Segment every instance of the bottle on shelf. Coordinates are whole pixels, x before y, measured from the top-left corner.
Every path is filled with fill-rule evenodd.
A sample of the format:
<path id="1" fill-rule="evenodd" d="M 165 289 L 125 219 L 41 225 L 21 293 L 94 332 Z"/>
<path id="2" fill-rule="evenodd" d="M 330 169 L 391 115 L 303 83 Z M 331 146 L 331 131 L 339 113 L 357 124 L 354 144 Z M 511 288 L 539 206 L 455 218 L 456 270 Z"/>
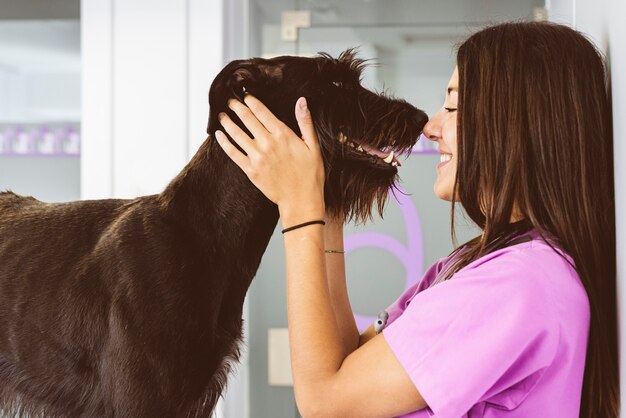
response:
<path id="1" fill-rule="evenodd" d="M 29 125 L 18 125 L 0 126 L 0 155 L 7 156 L 79 156 L 81 147 L 80 142 L 81 141 L 79 127 L 74 124 L 61 125 L 55 124 L 51 126 L 47 124 L 31 124 Z"/>
<path id="2" fill-rule="evenodd" d="M 32 138 L 30 134 L 22 127 L 18 127 L 15 132 L 11 146 L 13 154 L 29 154 L 32 150 Z"/>
<path id="3" fill-rule="evenodd" d="M 63 147 L 62 151 L 66 154 L 72 155 L 76 155 L 80 153 L 80 137 L 78 131 L 74 127 L 70 127 L 66 129 L 65 136 L 63 143 Z"/>
<path id="4" fill-rule="evenodd" d="M 0 130 L 0 155 L 2 155 L 8 153 L 8 143 L 7 145 L 5 130 Z"/>
<path id="5" fill-rule="evenodd" d="M 35 142 L 36 146 L 36 152 L 40 154 L 47 154 L 45 155 L 55 154 L 57 151 L 56 137 L 52 131 L 46 126 L 44 126 L 37 129 L 36 130 Z"/>

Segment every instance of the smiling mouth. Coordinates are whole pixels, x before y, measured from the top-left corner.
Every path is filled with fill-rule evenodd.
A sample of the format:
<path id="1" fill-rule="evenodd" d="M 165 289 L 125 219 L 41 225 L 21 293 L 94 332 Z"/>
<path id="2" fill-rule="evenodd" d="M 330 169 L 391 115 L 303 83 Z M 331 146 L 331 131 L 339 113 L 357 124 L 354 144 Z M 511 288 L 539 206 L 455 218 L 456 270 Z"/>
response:
<path id="1" fill-rule="evenodd" d="M 441 153 L 440 158 L 440 163 L 446 163 L 450 161 L 452 157 L 452 154 Z"/>
<path id="2" fill-rule="evenodd" d="M 374 162 L 378 164 L 382 161 L 387 166 L 396 167 L 401 165 L 394 154 L 393 149 L 389 152 L 377 149 L 366 144 L 362 144 L 356 141 L 350 140 L 341 132 L 340 132 L 337 139 L 340 143 L 346 145 L 362 155 L 374 157 Z"/>
<path id="3" fill-rule="evenodd" d="M 437 165 L 437 170 L 438 170 L 449 163 L 451 160 L 453 156 L 452 154 L 448 154 L 446 153 L 440 152 L 440 161 Z"/>

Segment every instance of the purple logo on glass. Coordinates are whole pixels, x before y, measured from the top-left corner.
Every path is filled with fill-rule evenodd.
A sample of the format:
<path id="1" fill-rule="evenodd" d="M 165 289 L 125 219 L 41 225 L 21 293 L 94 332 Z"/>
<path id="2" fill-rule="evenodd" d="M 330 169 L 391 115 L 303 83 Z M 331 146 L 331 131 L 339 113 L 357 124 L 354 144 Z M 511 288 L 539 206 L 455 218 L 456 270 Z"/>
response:
<path id="1" fill-rule="evenodd" d="M 405 267 L 405 290 L 414 284 L 420 279 L 423 269 L 424 258 L 421 225 L 416 208 L 411 199 L 402 189 L 398 188 L 400 192 L 398 197 L 394 194 L 395 199 L 400 207 L 407 233 L 407 242 L 403 243 L 392 237 L 383 233 L 375 232 L 367 232 L 353 233 L 345 236 L 345 249 L 346 255 L 360 248 L 379 248 L 394 255 Z M 377 317 L 355 314 L 356 323 L 360 332 L 364 331 L 367 327 L 375 321 Z"/>
<path id="2" fill-rule="evenodd" d="M 436 147 L 436 142 L 430 140 L 423 134 L 421 134 L 418 141 L 412 149 L 410 155 L 421 154 L 438 154 L 437 145 Z"/>

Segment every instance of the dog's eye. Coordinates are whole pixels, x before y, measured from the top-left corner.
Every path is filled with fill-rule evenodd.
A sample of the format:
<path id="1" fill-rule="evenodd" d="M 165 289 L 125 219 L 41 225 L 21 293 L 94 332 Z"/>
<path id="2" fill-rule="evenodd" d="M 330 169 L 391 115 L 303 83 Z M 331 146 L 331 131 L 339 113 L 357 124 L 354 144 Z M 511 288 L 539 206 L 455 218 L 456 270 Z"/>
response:
<path id="1" fill-rule="evenodd" d="M 337 87 L 342 88 L 343 88 L 343 82 L 339 81 L 333 81 L 332 84 Z"/>

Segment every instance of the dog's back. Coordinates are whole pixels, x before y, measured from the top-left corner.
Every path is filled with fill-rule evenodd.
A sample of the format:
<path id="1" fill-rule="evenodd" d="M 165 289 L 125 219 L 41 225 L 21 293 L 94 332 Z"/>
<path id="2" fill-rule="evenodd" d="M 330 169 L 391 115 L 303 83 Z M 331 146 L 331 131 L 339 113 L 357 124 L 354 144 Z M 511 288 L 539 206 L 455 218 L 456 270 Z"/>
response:
<path id="1" fill-rule="evenodd" d="M 229 361 L 237 358 L 241 324 L 241 303 L 225 292 L 229 277 L 220 275 L 220 268 L 212 263 L 211 250 L 198 245 L 192 234 L 163 210 L 156 195 L 129 200 L 102 200 L 50 204 L 4 192 L 0 197 L 0 416 L 13 416 L 25 411 L 28 416 L 111 416 L 145 417 L 158 416 L 205 416 L 212 410 L 224 383 Z M 206 279 L 210 270 L 225 280 L 217 282 Z M 237 301 L 233 306 L 221 304 L 223 296 Z M 230 320 L 221 322 L 219 315 L 226 312 Z"/>
<path id="2" fill-rule="evenodd" d="M 97 410 L 102 406 L 89 403 L 100 404 L 97 371 L 93 369 L 97 362 L 93 355 L 97 351 L 93 344 L 104 341 L 106 313 L 109 299 L 106 287 L 101 281 L 102 275 L 88 271 L 93 265 L 86 261 L 93 253 L 102 234 L 123 211 L 127 200 L 110 200 L 47 204 L 30 197 L 22 197 L 10 192 L 0 193 L 0 412 L 19 412 L 24 405 L 65 405 L 65 411 L 46 410 L 47 413 L 78 415 L 80 410 Z M 67 396 L 75 392 L 82 392 L 82 400 Z M 35 415 L 39 411 L 26 409 Z M 56 377 L 54 382 L 49 381 L 51 376 Z"/>
<path id="3" fill-rule="evenodd" d="M 0 216 L 5 214 L 14 213 L 21 207 L 31 204 L 36 203 L 41 203 L 32 197 L 28 197 L 20 196 L 10 191 L 0 192 Z"/>

